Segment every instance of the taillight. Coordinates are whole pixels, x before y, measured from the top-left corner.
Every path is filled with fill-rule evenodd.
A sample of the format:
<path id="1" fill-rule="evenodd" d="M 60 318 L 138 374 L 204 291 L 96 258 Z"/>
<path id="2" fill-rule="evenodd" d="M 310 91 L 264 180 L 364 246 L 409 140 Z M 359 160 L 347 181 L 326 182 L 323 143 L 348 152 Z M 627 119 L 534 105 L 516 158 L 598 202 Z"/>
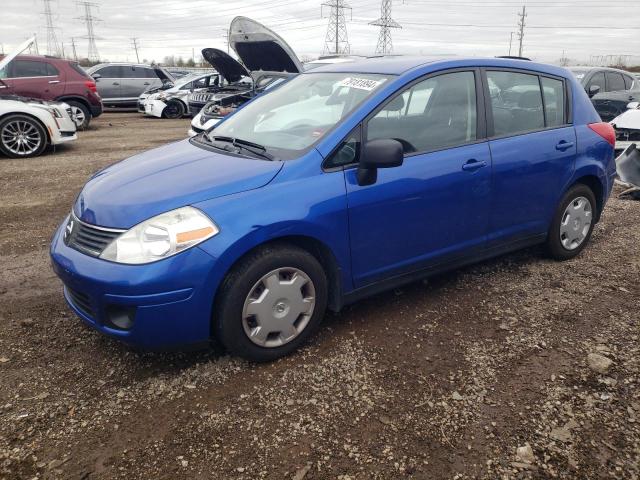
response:
<path id="1" fill-rule="evenodd" d="M 97 87 L 95 82 L 90 80 L 86 80 L 88 81 L 85 81 L 85 85 L 91 92 L 96 93 L 97 91 Z"/>
<path id="2" fill-rule="evenodd" d="M 588 125 L 589 128 L 599 135 L 608 142 L 611 146 L 615 147 L 616 140 L 616 136 L 614 128 L 608 123 L 602 122 L 598 123 L 593 123 Z"/>

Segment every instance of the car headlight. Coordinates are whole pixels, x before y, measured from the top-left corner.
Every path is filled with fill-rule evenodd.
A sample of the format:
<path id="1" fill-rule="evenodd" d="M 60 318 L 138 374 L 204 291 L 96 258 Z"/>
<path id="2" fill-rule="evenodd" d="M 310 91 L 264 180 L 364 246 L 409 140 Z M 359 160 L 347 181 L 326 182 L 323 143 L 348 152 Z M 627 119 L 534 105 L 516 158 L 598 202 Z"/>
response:
<path id="1" fill-rule="evenodd" d="M 118 263 L 131 264 L 142 264 L 154 262 L 172 256 L 188 249 L 218 234 L 220 230 L 214 222 L 198 209 L 191 207 L 183 207 L 178 209 L 155 216 L 133 227 L 112 241 L 101 254 L 100 258 Z"/>
<path id="2" fill-rule="evenodd" d="M 44 105 L 40 104 L 32 104 L 32 106 L 48 111 L 50 114 L 56 118 L 62 118 L 62 114 L 57 108 Z"/>
<path id="3" fill-rule="evenodd" d="M 165 93 L 161 93 L 156 96 L 157 101 L 158 100 L 164 100 L 169 96 Z"/>

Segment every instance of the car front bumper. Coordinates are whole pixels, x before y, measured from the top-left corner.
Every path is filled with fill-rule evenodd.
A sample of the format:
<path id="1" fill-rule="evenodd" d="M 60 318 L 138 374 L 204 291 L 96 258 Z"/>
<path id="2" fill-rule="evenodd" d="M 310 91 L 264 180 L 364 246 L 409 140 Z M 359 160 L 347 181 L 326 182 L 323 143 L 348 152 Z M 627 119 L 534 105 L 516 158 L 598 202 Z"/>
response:
<path id="1" fill-rule="evenodd" d="M 162 113 L 166 107 L 166 103 L 160 100 L 152 100 L 146 99 L 144 106 L 146 115 L 154 116 L 160 118 L 162 117 Z"/>
<path id="2" fill-rule="evenodd" d="M 68 223 L 66 218 L 52 239 L 50 254 L 54 271 L 63 282 L 65 299 L 74 312 L 90 327 L 102 333 L 135 347 L 147 350 L 162 350 L 206 345 L 210 339 L 213 298 L 217 283 L 212 277 L 214 258 L 199 248 L 195 247 L 164 260 L 144 265 L 128 265 L 118 264 L 89 256 L 67 246 L 63 239 L 64 227 Z M 120 320 L 124 314 L 129 320 L 124 329 Z"/>

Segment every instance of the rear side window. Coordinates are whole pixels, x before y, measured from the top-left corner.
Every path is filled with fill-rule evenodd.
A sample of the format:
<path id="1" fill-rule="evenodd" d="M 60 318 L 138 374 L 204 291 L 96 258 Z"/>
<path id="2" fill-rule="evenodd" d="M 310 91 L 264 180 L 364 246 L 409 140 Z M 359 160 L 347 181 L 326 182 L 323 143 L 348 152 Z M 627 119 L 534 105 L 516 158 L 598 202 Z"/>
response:
<path id="1" fill-rule="evenodd" d="M 600 92 L 605 92 L 606 90 L 605 85 L 605 81 L 604 72 L 596 72 L 589 81 L 589 83 L 587 86 L 587 91 L 589 91 L 592 86 L 599 86 L 600 88 Z"/>
<path id="2" fill-rule="evenodd" d="M 628 90 L 632 89 L 633 84 L 634 82 L 633 78 L 626 75 L 623 75 L 625 84 L 625 89 Z"/>
<path id="3" fill-rule="evenodd" d="M 465 144 L 476 140 L 477 124 L 477 114 L 475 76 L 473 72 L 455 72 L 429 78 L 412 86 L 391 100 L 368 122 L 367 139 L 395 139 L 402 143 L 405 153 L 423 152 L 443 149 Z"/>
<path id="4" fill-rule="evenodd" d="M 492 83 L 498 88 L 490 91 L 494 125 L 494 136 L 501 136 L 513 135 L 542 129 L 545 125 L 544 119 L 543 100 L 537 75 L 533 75 L 514 72 L 494 71 L 487 71 L 488 83 Z"/>
<path id="5" fill-rule="evenodd" d="M 565 114 L 565 96 L 564 83 L 559 80 L 543 77 L 542 76 L 541 81 L 543 89 L 543 96 L 547 127 L 554 127 L 563 125 L 566 123 Z"/>
<path id="6" fill-rule="evenodd" d="M 43 62 L 28 60 L 14 60 L 12 63 L 11 76 L 15 78 L 34 77 L 48 76 L 51 75 L 47 70 L 48 64 Z M 52 74 L 56 76 L 56 73 Z"/>
<path id="7" fill-rule="evenodd" d="M 625 83 L 622 74 L 614 72 L 606 72 L 606 79 L 608 88 L 606 89 L 609 91 L 620 91 L 625 90 Z"/>
<path id="8" fill-rule="evenodd" d="M 95 72 L 95 73 L 100 75 L 105 78 L 123 78 L 123 74 L 122 70 L 120 66 L 109 66 L 102 68 Z"/>
<path id="9" fill-rule="evenodd" d="M 47 62 L 46 67 L 47 76 L 58 76 L 59 74 L 59 72 L 56 67 L 48 63 Z"/>
<path id="10" fill-rule="evenodd" d="M 147 69 L 143 68 L 138 68 L 130 66 L 123 66 L 123 78 L 147 78 L 146 73 Z"/>

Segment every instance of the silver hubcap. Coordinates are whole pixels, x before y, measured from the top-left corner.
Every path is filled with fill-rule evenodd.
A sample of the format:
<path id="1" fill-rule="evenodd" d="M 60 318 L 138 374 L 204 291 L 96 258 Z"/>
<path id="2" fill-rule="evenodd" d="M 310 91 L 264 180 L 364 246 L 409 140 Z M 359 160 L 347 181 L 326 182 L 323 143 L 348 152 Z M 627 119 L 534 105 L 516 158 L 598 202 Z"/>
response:
<path id="1" fill-rule="evenodd" d="M 252 342 L 260 346 L 269 348 L 278 347 L 288 343 L 297 337 L 307 326 L 313 314 L 315 303 L 315 291 L 313 283 L 309 277 L 300 269 L 286 267 L 274 270 L 262 277 L 252 288 L 244 303 L 242 318 L 242 322 L 245 333 Z"/>
<path id="2" fill-rule="evenodd" d="M 1 141 L 5 148 L 14 154 L 24 156 L 32 154 L 38 150 L 43 140 L 39 131 L 33 124 L 27 121 L 20 120 L 16 120 L 6 124 L 0 133 Z"/>
<path id="3" fill-rule="evenodd" d="M 586 198 L 581 196 L 573 200 L 567 207 L 562 217 L 560 229 L 560 239 L 564 248 L 568 250 L 573 250 L 579 247 L 584 241 L 590 229 L 592 221 L 592 207 L 590 201 Z"/>
<path id="4" fill-rule="evenodd" d="M 83 125 L 85 121 L 86 118 L 83 110 L 80 108 L 76 106 L 72 106 L 71 109 L 72 114 L 74 122 L 75 122 L 77 127 L 79 127 Z"/>

